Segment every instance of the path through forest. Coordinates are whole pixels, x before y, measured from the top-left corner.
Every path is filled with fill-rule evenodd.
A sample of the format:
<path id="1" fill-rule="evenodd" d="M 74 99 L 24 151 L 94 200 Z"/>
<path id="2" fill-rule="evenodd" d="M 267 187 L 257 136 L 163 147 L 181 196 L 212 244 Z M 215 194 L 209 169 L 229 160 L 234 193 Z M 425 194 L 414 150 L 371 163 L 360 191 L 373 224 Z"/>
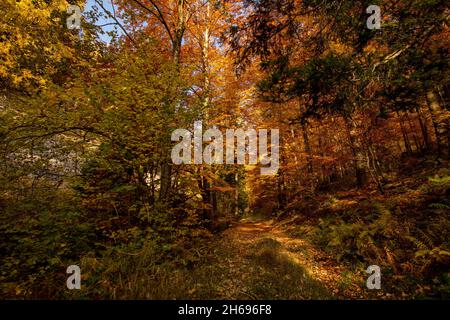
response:
<path id="1" fill-rule="evenodd" d="M 351 280 L 346 276 L 347 272 L 345 267 L 338 265 L 328 256 L 323 252 L 318 250 L 305 240 L 290 236 L 280 225 L 268 220 L 257 220 L 245 219 L 237 223 L 223 233 L 220 240 L 214 243 L 214 253 L 215 261 L 201 273 L 209 273 L 199 275 L 199 279 L 209 279 L 210 283 L 206 285 L 200 282 L 197 283 L 198 289 L 211 298 L 218 299 L 325 299 L 348 298 L 364 298 L 364 292 L 361 288 L 361 283 L 357 284 L 353 275 Z M 192 298 L 199 297 L 197 289 L 192 289 Z"/>

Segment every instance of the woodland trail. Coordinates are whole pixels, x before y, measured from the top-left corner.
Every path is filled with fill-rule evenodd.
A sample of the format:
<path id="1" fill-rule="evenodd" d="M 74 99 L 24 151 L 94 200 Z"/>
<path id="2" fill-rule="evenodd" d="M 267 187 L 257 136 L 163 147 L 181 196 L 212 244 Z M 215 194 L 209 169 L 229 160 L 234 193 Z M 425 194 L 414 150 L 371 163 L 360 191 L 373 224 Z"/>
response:
<path id="1" fill-rule="evenodd" d="M 214 243 L 214 254 L 216 261 L 210 266 L 208 274 L 203 275 L 199 279 L 214 279 L 207 286 L 197 283 L 199 287 L 203 287 L 203 293 L 214 299 L 321 299 L 364 298 L 364 293 L 361 286 L 346 278 L 346 271 L 345 267 L 337 265 L 330 257 L 315 248 L 305 240 L 289 236 L 282 226 L 266 220 L 254 221 L 247 219 L 237 223 L 223 233 L 220 240 Z M 199 297 L 194 293 L 192 298 Z M 209 292 L 205 292 L 206 287 Z"/>

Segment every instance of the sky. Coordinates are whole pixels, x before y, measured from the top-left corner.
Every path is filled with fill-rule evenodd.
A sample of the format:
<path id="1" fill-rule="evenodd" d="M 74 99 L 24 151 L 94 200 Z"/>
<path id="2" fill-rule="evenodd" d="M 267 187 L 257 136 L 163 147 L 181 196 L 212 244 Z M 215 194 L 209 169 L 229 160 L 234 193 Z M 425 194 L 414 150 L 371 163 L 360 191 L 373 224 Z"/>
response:
<path id="1" fill-rule="evenodd" d="M 96 0 L 88 0 L 84 11 L 85 12 L 92 10 L 93 6 L 95 6 L 98 8 L 99 12 L 105 12 L 96 4 Z M 98 1 L 102 2 L 104 7 L 109 11 L 112 13 L 113 11 L 113 4 L 110 2 L 114 0 L 98 0 Z M 115 22 L 114 21 L 114 20 L 110 18 L 100 17 L 96 24 L 97 25 L 102 25 Z M 111 37 L 106 34 L 100 34 L 99 36 L 102 41 L 108 43 L 111 41 Z M 108 26 L 103 26 L 102 28 L 105 32 L 114 30 L 114 25 L 106 25 Z M 119 35 L 123 33 L 122 32 L 119 27 L 117 31 Z"/>

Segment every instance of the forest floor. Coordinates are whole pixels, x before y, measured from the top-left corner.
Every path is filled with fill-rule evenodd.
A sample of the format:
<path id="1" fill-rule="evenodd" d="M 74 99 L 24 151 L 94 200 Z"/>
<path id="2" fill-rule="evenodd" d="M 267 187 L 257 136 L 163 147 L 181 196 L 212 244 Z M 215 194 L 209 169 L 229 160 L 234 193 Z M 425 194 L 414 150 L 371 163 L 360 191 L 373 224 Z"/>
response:
<path id="1" fill-rule="evenodd" d="M 260 220 L 253 218 L 248 218 L 235 223 L 232 227 L 221 234 L 219 239 L 212 246 L 212 253 L 209 259 L 210 263 L 195 270 L 192 276 L 196 279 L 194 287 L 188 292 L 189 298 L 194 299 L 301 299 L 360 299 L 367 298 L 367 290 L 363 289 L 364 279 L 360 278 L 354 274 L 350 274 L 344 266 L 336 264 L 333 259 L 315 248 L 304 239 L 289 236 L 281 225 L 271 220 Z"/>
<path id="2" fill-rule="evenodd" d="M 434 160 L 431 164 L 417 163 L 403 167 L 400 173 L 391 175 L 383 195 L 374 187 L 363 190 L 345 189 L 330 194 L 322 193 L 311 199 L 290 202 L 281 214 L 253 211 L 261 216 L 270 214 L 271 219 L 249 216 L 233 223 L 228 229 L 183 250 L 191 256 L 181 264 L 167 270 L 165 279 L 153 282 L 159 289 L 154 292 L 147 292 L 149 285 L 141 285 L 146 298 L 175 299 L 376 299 L 448 298 L 449 279 L 446 243 L 448 226 L 449 163 L 442 163 L 443 167 L 437 166 Z M 364 270 L 373 263 L 383 268 L 381 290 L 370 290 L 366 288 L 366 281 L 369 276 Z M 438 250 L 443 253 L 439 256 L 431 255 Z M 417 252 L 426 252 L 425 256 L 417 256 Z M 138 292 L 137 298 L 144 296 Z"/>

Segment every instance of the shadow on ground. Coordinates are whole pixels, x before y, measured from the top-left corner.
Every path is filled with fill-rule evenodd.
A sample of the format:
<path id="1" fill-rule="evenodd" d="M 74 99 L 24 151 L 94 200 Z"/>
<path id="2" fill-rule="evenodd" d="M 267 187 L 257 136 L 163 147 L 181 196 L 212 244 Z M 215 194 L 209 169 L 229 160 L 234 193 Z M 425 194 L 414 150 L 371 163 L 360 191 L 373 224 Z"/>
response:
<path id="1" fill-rule="evenodd" d="M 305 268 L 300 265 L 284 252 L 283 247 L 280 242 L 271 238 L 263 238 L 250 248 L 250 254 L 245 257 L 254 263 L 255 269 L 250 279 L 248 290 L 258 299 L 328 299 L 332 298 L 328 291 L 322 283 L 310 277 Z"/>

